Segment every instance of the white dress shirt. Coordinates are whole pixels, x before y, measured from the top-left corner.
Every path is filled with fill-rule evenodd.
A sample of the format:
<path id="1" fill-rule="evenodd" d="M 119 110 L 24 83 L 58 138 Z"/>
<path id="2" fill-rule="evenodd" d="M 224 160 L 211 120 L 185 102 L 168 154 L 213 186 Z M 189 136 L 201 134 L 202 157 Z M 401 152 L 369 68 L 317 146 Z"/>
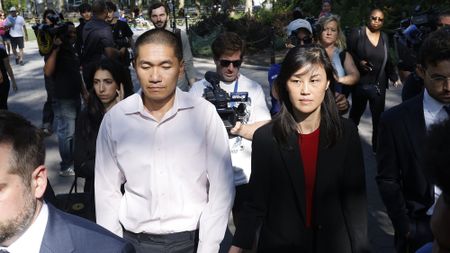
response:
<path id="1" fill-rule="evenodd" d="M 182 91 L 177 88 L 173 107 L 167 112 L 159 122 L 144 107 L 141 94 L 135 94 L 117 104 L 104 117 L 97 138 L 95 170 L 95 195 L 97 223 L 120 236 L 123 232 L 121 225 L 127 230 L 136 233 L 167 234 L 200 229 L 198 252 L 217 252 L 224 235 L 234 197 L 233 174 L 226 130 L 213 105 L 203 99 Z M 121 195 L 120 186 L 124 182 L 125 194 Z"/>
<path id="2" fill-rule="evenodd" d="M 431 97 L 426 89 L 424 89 L 424 96 L 423 101 L 424 115 L 426 127 L 427 131 L 430 129 L 431 125 L 439 123 L 445 120 L 449 117 L 444 107 L 446 105 L 442 103 Z M 441 194 L 441 189 L 434 185 L 435 200 L 434 204 L 427 210 L 427 215 L 432 215 L 434 210 L 435 204 Z"/>
<path id="3" fill-rule="evenodd" d="M 36 219 L 24 233 L 15 241 L 7 248 L 0 247 L 0 249 L 6 249 L 10 253 L 39 253 L 41 246 L 46 227 L 48 219 L 48 208 L 44 201 L 44 203 Z"/>
<path id="4" fill-rule="evenodd" d="M 238 84 L 236 85 L 236 80 L 230 83 L 220 82 L 220 87 L 228 93 L 234 92 L 236 86 L 237 93 L 238 92 L 248 92 L 249 101 L 245 102 L 248 118 L 247 123 L 251 124 L 252 123 L 271 120 L 271 116 L 265 101 L 265 96 L 260 84 L 240 74 L 238 79 Z M 234 172 L 234 180 L 236 186 L 248 183 L 251 173 L 251 148 L 252 142 L 244 138 L 235 136 L 229 139 L 229 145 L 231 152 L 232 163 Z M 189 92 L 202 97 L 205 88 L 211 86 L 204 78 L 198 82 L 194 83 Z"/>

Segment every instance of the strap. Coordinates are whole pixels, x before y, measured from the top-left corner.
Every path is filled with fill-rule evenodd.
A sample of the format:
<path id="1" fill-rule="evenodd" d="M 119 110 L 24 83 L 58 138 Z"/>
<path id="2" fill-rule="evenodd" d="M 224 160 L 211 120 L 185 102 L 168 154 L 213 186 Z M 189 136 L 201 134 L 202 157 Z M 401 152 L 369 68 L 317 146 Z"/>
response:
<path id="1" fill-rule="evenodd" d="M 387 61 L 388 56 L 387 53 L 387 43 L 386 39 L 387 39 L 384 33 L 382 31 L 381 33 L 381 38 L 383 39 L 384 49 L 384 57 L 382 65 L 377 76 L 376 82 L 374 83 L 378 84 L 378 83 L 381 78 L 382 72 L 384 71 Z"/>

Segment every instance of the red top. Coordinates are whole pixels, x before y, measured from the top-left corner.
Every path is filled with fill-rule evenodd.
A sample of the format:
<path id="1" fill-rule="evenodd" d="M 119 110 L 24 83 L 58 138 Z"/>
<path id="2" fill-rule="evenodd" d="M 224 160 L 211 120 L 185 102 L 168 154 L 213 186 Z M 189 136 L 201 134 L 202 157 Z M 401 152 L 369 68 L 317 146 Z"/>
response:
<path id="1" fill-rule="evenodd" d="M 317 166 L 316 168 L 317 161 L 319 141 L 319 135 L 320 131 L 319 128 L 313 132 L 309 134 L 299 134 L 298 141 L 300 149 L 300 153 L 301 159 L 303 163 L 305 182 L 306 218 L 306 227 L 311 227 L 311 221 L 313 202 L 313 197 Z"/>

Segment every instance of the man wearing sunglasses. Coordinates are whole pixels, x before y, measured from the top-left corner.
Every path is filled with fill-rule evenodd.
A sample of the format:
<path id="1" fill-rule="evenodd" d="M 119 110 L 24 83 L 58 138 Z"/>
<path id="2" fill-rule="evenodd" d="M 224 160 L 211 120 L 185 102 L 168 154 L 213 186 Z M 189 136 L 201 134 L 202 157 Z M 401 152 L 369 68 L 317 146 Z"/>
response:
<path id="1" fill-rule="evenodd" d="M 216 67 L 216 71 L 220 78 L 220 87 L 229 94 L 233 93 L 244 92 L 248 93 L 248 101 L 244 103 L 246 106 L 244 122 L 237 122 L 234 128 L 230 130 L 229 144 L 234 172 L 234 180 L 236 188 L 236 195 L 233 210 L 234 223 L 239 223 L 239 213 L 243 203 L 248 194 L 247 184 L 251 173 L 251 140 L 256 129 L 268 122 L 271 118 L 268 108 L 265 101 L 265 96 L 261 85 L 240 73 L 240 68 L 244 54 L 244 43 L 237 33 L 230 32 L 226 32 L 219 35 L 214 41 L 211 46 Z M 204 79 L 194 83 L 190 92 L 202 97 L 205 88 L 211 85 Z M 238 103 L 233 106 L 237 107 Z"/>
<path id="2" fill-rule="evenodd" d="M 434 205 L 441 192 L 427 177 L 429 166 L 423 159 L 425 138 L 432 125 L 450 118 L 450 29 L 439 29 L 428 36 L 423 43 L 418 56 L 420 66 L 417 74 L 424 80 L 424 91 L 420 94 L 387 111 L 382 115 L 379 126 L 377 161 L 378 170 L 377 181 L 381 196 L 394 227 L 397 252 L 413 252 L 424 244 L 433 240 L 430 228 L 430 218 L 434 211 Z"/>

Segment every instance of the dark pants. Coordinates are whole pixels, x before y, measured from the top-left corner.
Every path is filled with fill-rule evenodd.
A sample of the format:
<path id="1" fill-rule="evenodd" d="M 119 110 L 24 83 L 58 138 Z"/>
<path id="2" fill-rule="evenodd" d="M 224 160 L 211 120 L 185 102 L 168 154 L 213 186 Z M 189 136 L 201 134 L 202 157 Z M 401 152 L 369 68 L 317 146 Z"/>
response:
<path id="1" fill-rule="evenodd" d="M 53 121 L 54 119 L 54 115 L 52 107 L 52 103 L 53 93 L 54 87 L 52 79 L 47 77 L 44 77 L 45 83 L 45 87 L 47 95 L 47 99 L 45 103 L 44 102 L 43 113 L 43 117 L 42 119 L 43 127 L 48 128 L 52 130 Z"/>
<path id="2" fill-rule="evenodd" d="M 140 233 L 138 234 L 127 231 L 124 230 L 123 237 L 127 240 L 132 243 L 136 250 L 136 253 L 146 253 L 150 252 L 155 253 L 193 253 L 197 251 L 198 241 L 198 230 L 194 231 L 188 231 L 170 234 L 160 235 L 156 235 Z"/>
<path id="3" fill-rule="evenodd" d="M 6 109 L 8 109 L 7 105 L 7 101 L 9 93 L 10 87 L 10 83 L 8 82 L 4 82 L 0 84 L 0 109 L 8 110 Z"/>
<path id="4" fill-rule="evenodd" d="M 421 247 L 425 244 L 433 241 L 433 237 L 430 225 L 430 216 L 426 216 L 418 219 L 411 219 L 410 222 L 411 222 L 410 227 L 411 229 L 409 237 L 407 238 L 403 235 L 395 234 L 395 246 L 398 253 L 413 253 L 417 251 Z"/>
<path id="5" fill-rule="evenodd" d="M 378 85 L 379 92 L 375 89 L 375 85 L 366 85 L 358 84 L 355 88 L 352 93 L 352 106 L 350 110 L 349 117 L 356 125 L 359 125 L 360 119 L 364 112 L 366 108 L 367 101 L 369 101 L 369 105 L 372 117 L 372 126 L 373 130 L 372 137 L 372 148 L 375 153 L 377 146 L 377 142 L 378 126 L 381 115 L 384 110 L 385 106 L 385 102 L 386 88 L 384 85 Z"/>

